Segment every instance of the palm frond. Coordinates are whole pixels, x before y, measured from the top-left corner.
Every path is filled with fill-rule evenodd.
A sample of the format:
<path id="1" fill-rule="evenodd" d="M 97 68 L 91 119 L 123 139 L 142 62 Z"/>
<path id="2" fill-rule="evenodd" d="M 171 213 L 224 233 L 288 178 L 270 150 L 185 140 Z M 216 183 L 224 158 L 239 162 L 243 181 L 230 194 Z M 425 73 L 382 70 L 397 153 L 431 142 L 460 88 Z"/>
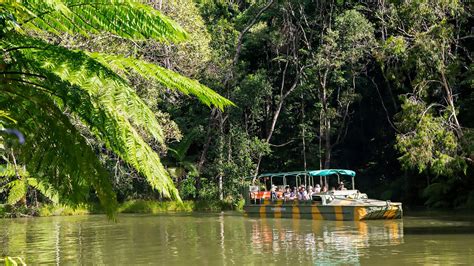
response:
<path id="1" fill-rule="evenodd" d="M 170 41 L 177 42 L 186 39 L 186 33 L 179 25 L 150 6 L 145 4 L 140 1 L 126 0 L 90 0 L 86 1 L 72 0 L 28 0 L 24 1 L 6 0 L 6 4 L 1 6 L 16 17 L 17 24 L 21 29 L 37 31 L 41 33 L 46 31 L 60 36 L 64 32 L 74 34 L 78 33 L 88 37 L 92 34 L 107 32 L 125 38 L 135 40 L 140 40 L 153 39 L 163 41 Z"/>

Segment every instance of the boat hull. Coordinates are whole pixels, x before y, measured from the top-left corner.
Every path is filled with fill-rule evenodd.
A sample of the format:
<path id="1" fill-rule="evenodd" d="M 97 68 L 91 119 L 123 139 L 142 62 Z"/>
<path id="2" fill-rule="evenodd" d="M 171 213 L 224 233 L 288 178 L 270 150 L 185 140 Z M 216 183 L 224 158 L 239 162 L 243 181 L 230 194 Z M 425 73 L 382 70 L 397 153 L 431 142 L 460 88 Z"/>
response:
<path id="1" fill-rule="evenodd" d="M 316 220 L 341 220 L 351 221 L 385 219 L 401 219 L 403 214 L 401 203 L 388 203 L 383 206 L 377 205 L 358 206 L 350 205 L 320 205 L 309 202 L 308 203 L 302 202 L 269 202 L 265 204 L 249 204 L 244 206 L 245 214 L 250 217 L 273 218 L 311 219 Z"/>

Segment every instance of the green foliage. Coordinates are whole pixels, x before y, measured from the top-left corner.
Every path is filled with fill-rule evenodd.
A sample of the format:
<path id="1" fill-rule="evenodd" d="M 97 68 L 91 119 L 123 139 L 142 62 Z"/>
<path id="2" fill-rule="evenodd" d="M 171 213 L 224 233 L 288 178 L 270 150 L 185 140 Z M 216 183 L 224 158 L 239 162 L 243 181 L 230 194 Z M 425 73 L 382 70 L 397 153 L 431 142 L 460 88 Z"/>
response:
<path id="1" fill-rule="evenodd" d="M 241 128 L 234 127 L 230 129 L 229 137 L 232 143 L 230 144 L 237 148 L 225 147 L 226 152 L 225 152 L 229 159 L 221 162 L 217 159 L 211 169 L 208 169 L 214 173 L 222 173 L 225 179 L 224 188 L 224 194 L 232 198 L 231 201 L 235 201 L 238 200 L 238 196 L 241 192 L 241 187 L 244 181 L 244 178 L 252 175 L 256 166 L 256 162 L 259 154 L 267 155 L 271 152 L 269 144 L 263 140 L 257 138 L 248 136 Z M 208 200 L 213 199 L 217 199 L 218 192 L 216 187 L 211 187 L 211 184 L 204 186 L 199 192 L 199 198 Z"/>
<path id="2" fill-rule="evenodd" d="M 85 215 L 93 213 L 91 210 L 92 210 L 91 206 L 82 204 L 73 208 L 69 206 L 58 204 L 47 204 L 39 207 L 37 215 L 41 217 L 58 216 L 68 216 Z"/>
<path id="3" fill-rule="evenodd" d="M 74 34 L 78 33 L 86 37 L 90 37 L 95 34 L 106 32 L 120 36 L 127 39 L 138 40 L 156 39 L 162 41 L 181 41 L 186 38 L 186 34 L 180 26 L 149 5 L 136 1 L 100 0 L 96 0 L 84 2 L 71 0 L 66 1 L 58 0 L 39 1 L 35 0 L 19 2 L 7 0 L 1 7 L 2 14 L 11 14 L 7 29 L 8 30 L 14 29 L 21 32 L 32 30 L 40 33 L 47 32 L 59 35 L 65 33 Z"/>
<path id="4" fill-rule="evenodd" d="M 122 213 L 143 213 L 154 214 L 166 212 L 188 212 L 192 211 L 194 207 L 194 203 L 189 201 L 178 202 L 172 201 L 153 201 L 137 200 L 132 201 L 127 201 L 120 205 L 118 211 Z"/>
<path id="5" fill-rule="evenodd" d="M 7 110 L 13 119 L 18 120 L 17 127 L 27 135 L 26 145 L 16 148 L 19 152 L 19 159 L 40 181 L 44 181 L 58 192 L 62 202 L 76 206 L 90 198 L 89 187 L 94 186 L 98 197 L 111 215 L 116 207 L 115 196 L 106 171 L 94 152 L 84 139 L 82 132 L 89 131 L 109 149 L 147 178 L 151 186 L 164 196 L 179 200 L 178 192 L 156 153 L 143 138 L 149 135 L 164 146 L 162 127 L 151 110 L 137 95 L 126 78 L 116 72 L 125 73 L 129 69 L 187 93 L 193 94 L 208 105 L 215 105 L 221 108 L 232 103 L 195 81 L 185 78 L 174 72 L 141 60 L 107 54 L 89 53 L 79 50 L 73 50 L 48 42 L 48 35 L 79 34 L 87 38 L 97 34 L 109 33 L 133 41 L 152 39 L 159 41 L 183 41 L 186 36 L 185 32 L 174 22 L 150 6 L 136 1 L 91 1 L 87 2 L 51 0 L 47 1 L 6 2 L 0 6 L 3 21 L 6 27 L 2 28 L 0 43 L 3 52 L 0 60 L 1 74 L 0 110 Z M 13 192 L 25 192 L 21 185 L 12 187 Z M 13 125 L 6 120 L 5 126 Z"/>
<path id="6" fill-rule="evenodd" d="M 26 171 L 24 167 L 16 166 L 10 163 L 5 166 L 0 165 L 0 176 L 3 183 L 0 187 L 0 191 L 8 190 L 7 204 L 13 205 L 17 203 L 21 200 L 26 198 L 29 187 L 37 190 L 45 196 L 54 203 L 58 203 L 58 196 L 56 192 L 47 184 L 43 182 L 37 180 L 36 178 L 30 177 L 30 174 Z"/>
<path id="7" fill-rule="evenodd" d="M 117 191 L 119 201 L 134 199 L 160 199 L 164 196 L 198 200 L 191 210 L 239 209 L 240 203 L 240 186 L 245 185 L 243 177 L 253 175 L 258 163 L 260 171 L 285 171 L 320 168 L 329 153 L 331 166 L 356 170 L 361 175 L 356 186 L 370 195 L 416 205 L 424 203 L 432 207 L 472 206 L 474 147 L 474 101 L 472 61 L 472 8 L 462 1 L 380 1 L 368 4 L 355 1 L 327 1 L 323 4 L 312 1 L 275 1 L 256 18 L 265 2 L 246 1 L 242 2 L 175 0 L 154 4 L 158 11 L 140 1 L 97 0 L 84 2 L 50 0 L 46 1 L 4 1 L 0 6 L 0 45 L 3 49 L 0 64 L 0 126 L 19 128 L 28 138 L 23 147 L 4 135 L 0 135 L 0 156 L 12 147 L 20 162 L 32 176 L 63 197 L 61 202 L 72 205 L 97 198 L 90 192 L 90 186 L 103 188 L 98 197 L 114 205 L 113 190 Z M 126 209 L 157 213 L 169 207 L 138 203 Z M 21 193 L 26 184 L 17 181 L 11 184 Z M 187 100 L 179 94 L 197 98 L 206 105 Z M 200 84 L 198 80 L 226 96 L 228 100 Z M 161 14 L 166 14 L 180 23 L 181 27 Z M 184 78 L 171 70 L 177 70 L 192 78 Z M 166 154 L 162 161 L 156 153 Z M 233 103 L 237 108 L 224 109 Z M 272 130 L 271 141 L 266 141 Z"/>
<path id="8" fill-rule="evenodd" d="M 194 177 L 192 176 L 188 176 L 180 183 L 179 188 L 180 195 L 182 199 L 195 199 L 197 195 L 196 182 Z"/>
<path id="9" fill-rule="evenodd" d="M 119 72 L 128 73 L 127 71 L 131 70 L 143 77 L 149 79 L 153 79 L 161 83 L 166 87 L 178 89 L 185 94 L 192 94 L 197 96 L 199 100 L 209 106 L 214 105 L 222 110 L 223 110 L 225 106 L 233 105 L 232 102 L 224 98 L 212 90 L 196 81 L 183 77 L 176 73 L 160 66 L 140 60 L 132 58 L 127 58 L 122 56 L 96 53 L 89 53 L 90 56 L 115 71 Z"/>
<path id="10" fill-rule="evenodd" d="M 6 256 L 8 257 L 0 258 L 0 262 L 4 261 L 5 262 L 5 266 L 12 266 L 23 265 L 27 265 L 21 257 L 14 257 Z"/>
<path id="11" fill-rule="evenodd" d="M 422 102 L 417 101 L 413 98 L 409 98 L 404 100 L 402 107 L 402 111 L 399 115 L 400 122 L 397 125 L 403 133 L 398 135 L 396 147 L 403 155 L 399 158 L 404 169 L 418 169 L 419 173 L 426 172 L 431 173 L 437 176 L 442 175 L 452 176 L 460 172 L 465 172 L 467 166 L 462 158 L 459 157 L 459 149 L 455 133 L 446 126 L 447 122 L 446 117 L 433 115 L 433 109 L 429 108 Z"/>

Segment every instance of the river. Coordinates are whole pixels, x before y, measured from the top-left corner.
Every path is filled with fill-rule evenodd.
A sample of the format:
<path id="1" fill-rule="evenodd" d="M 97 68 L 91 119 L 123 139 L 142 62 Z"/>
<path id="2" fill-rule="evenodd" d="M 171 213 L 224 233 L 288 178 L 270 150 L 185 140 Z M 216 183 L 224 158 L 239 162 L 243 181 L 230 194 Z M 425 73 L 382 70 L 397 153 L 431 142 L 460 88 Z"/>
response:
<path id="1" fill-rule="evenodd" d="M 0 255 L 19 256 L 23 258 L 30 264 L 88 264 L 127 265 L 145 264 L 168 265 L 295 265 L 342 264 L 361 265 L 474 264 L 474 221 L 469 217 L 461 217 L 446 215 L 435 218 L 424 216 L 407 216 L 400 220 L 356 222 L 298 220 L 284 219 L 258 219 L 242 217 L 240 213 L 225 213 L 223 214 L 177 214 L 151 215 L 119 215 L 117 223 L 112 222 L 102 215 L 9 219 L 0 219 Z"/>

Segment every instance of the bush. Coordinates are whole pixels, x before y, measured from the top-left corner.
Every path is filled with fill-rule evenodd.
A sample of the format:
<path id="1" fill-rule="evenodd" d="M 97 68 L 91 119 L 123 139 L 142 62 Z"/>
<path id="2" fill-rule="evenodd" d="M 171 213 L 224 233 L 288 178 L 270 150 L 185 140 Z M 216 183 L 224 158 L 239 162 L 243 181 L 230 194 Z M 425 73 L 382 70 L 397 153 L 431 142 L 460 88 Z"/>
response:
<path id="1" fill-rule="evenodd" d="M 118 213 L 149 213 L 154 214 L 168 212 L 191 212 L 194 208 L 194 203 L 191 201 L 183 201 L 183 203 L 179 203 L 174 201 L 162 201 L 140 200 L 134 200 L 130 201 L 126 201 L 119 206 Z"/>

